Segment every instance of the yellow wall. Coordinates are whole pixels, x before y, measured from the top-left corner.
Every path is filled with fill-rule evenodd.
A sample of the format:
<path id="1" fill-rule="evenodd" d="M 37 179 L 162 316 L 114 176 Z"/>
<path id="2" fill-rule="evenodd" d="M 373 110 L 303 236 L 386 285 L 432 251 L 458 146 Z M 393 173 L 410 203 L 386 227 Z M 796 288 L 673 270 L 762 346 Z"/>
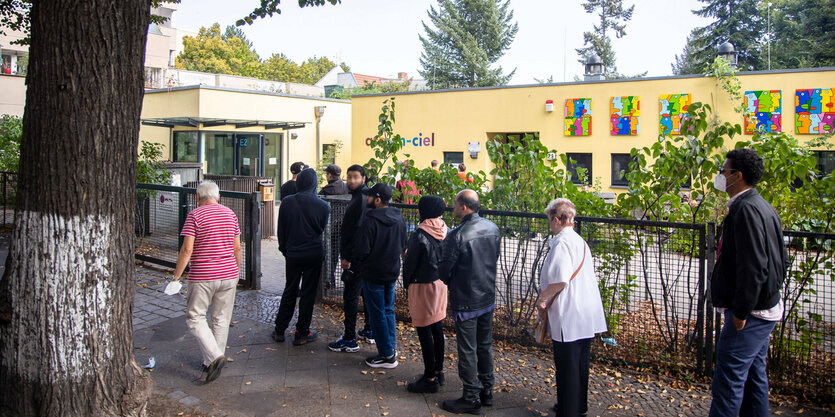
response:
<path id="1" fill-rule="evenodd" d="M 313 107 L 326 106 L 325 112 L 320 123 L 320 141 L 322 145 L 342 141 L 343 147 L 337 158 L 337 164 L 343 167 L 343 174 L 350 163 L 351 149 L 351 109 L 349 101 L 300 97 L 268 93 L 202 87 L 198 88 L 179 88 L 146 92 L 143 105 L 142 118 L 190 117 L 300 122 L 306 123 L 304 128 L 286 130 L 258 127 L 235 129 L 232 125 L 201 128 L 201 131 L 224 131 L 284 133 L 282 160 L 285 179 L 290 176 L 289 164 L 300 160 L 312 166 L 316 165 L 316 120 Z M 167 128 L 141 126 L 140 139 L 164 144 L 166 158 L 171 158 L 171 131 Z M 197 130 L 197 128 L 177 126 L 174 130 Z M 297 139 L 290 139 L 290 133 L 298 134 Z"/>
<path id="2" fill-rule="evenodd" d="M 484 142 L 499 132 L 539 132 L 543 145 L 560 153 L 593 153 L 593 177 L 602 179 L 604 191 L 623 191 L 611 186 L 611 153 L 629 153 L 633 147 L 648 146 L 657 141 L 659 133 L 659 95 L 692 93 L 692 101 L 712 104 L 723 121 L 743 124 L 742 116 L 735 113 L 725 93 L 716 87 L 714 78 L 690 77 L 550 85 L 352 97 L 352 136 L 354 161 L 365 162 L 374 155 L 365 140 L 376 135 L 381 102 L 392 95 L 396 97 L 396 120 L 394 131 L 407 138 L 434 135 L 435 147 L 416 147 L 408 144 L 401 153 L 409 153 L 419 167 L 427 167 L 432 159 L 443 161 L 443 151 L 462 151 L 469 171 L 483 170 L 488 173 L 492 168 Z M 835 87 L 835 70 L 801 72 L 739 75 L 743 90 L 782 90 L 782 131 L 794 134 L 794 98 L 796 89 Z M 640 96 L 640 134 L 635 136 L 611 136 L 609 124 L 609 104 L 613 96 Z M 592 98 L 592 136 L 565 136 L 565 100 L 570 98 Z M 481 141 L 481 151 L 476 159 L 471 159 L 467 150 L 467 142 Z M 546 100 L 554 100 L 554 112 L 545 112 Z M 802 142 L 815 136 L 798 135 Z"/>

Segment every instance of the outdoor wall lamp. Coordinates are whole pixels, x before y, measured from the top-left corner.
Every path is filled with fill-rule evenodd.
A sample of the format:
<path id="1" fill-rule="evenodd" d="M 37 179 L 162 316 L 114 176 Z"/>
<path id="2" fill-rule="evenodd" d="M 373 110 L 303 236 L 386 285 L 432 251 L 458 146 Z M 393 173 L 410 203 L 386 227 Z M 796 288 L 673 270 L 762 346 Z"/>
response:
<path id="1" fill-rule="evenodd" d="M 718 47 L 718 56 L 724 58 L 732 67 L 736 68 L 738 63 L 738 53 L 730 42 L 725 42 Z"/>
<path id="2" fill-rule="evenodd" d="M 585 67 L 585 71 L 584 76 L 585 80 L 599 80 L 604 72 L 604 64 L 601 58 L 596 54 L 592 54 L 586 62 Z"/>

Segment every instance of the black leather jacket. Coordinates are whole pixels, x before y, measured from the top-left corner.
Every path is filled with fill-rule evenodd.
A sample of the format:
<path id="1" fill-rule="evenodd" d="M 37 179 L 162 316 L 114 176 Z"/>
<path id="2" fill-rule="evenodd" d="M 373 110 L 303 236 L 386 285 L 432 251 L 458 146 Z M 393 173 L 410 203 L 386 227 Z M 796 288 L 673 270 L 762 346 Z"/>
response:
<path id="1" fill-rule="evenodd" d="M 477 311 L 495 304 L 497 262 L 500 252 L 500 232 L 495 224 L 474 213 L 465 217 L 461 225 L 449 232 L 444 241 L 443 256 L 438 272 L 439 276 L 449 287 L 451 309 L 455 311 Z"/>
<path id="2" fill-rule="evenodd" d="M 718 258 L 711 279 L 711 295 L 714 306 L 732 309 L 734 316 L 745 321 L 752 310 L 764 310 L 774 307 L 780 300 L 781 291 L 790 262 L 783 238 L 781 221 L 775 209 L 759 195 L 756 189 L 751 189 L 740 196 L 731 206 L 722 224 L 722 232 Z"/>
<path id="3" fill-rule="evenodd" d="M 407 254 L 403 266 L 403 283 L 405 289 L 412 283 L 431 283 L 438 279 L 438 268 L 442 257 L 443 249 L 443 241 L 438 240 L 431 236 L 421 229 L 417 229 L 412 234 L 409 240 L 407 248 Z"/>

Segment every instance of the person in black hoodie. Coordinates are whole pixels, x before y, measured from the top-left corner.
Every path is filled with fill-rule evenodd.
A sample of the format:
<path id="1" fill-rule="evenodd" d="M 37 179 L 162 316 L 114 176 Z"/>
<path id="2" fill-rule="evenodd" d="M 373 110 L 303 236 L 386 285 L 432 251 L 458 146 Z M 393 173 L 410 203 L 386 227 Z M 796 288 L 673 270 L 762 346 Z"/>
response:
<path id="1" fill-rule="evenodd" d="M 372 209 L 367 215 L 357 235 L 353 254 L 355 262 L 359 263 L 357 274 L 363 281 L 363 293 L 378 351 L 377 356 L 367 358 L 365 362 L 369 367 L 393 369 L 399 364 L 395 357 L 396 345 L 396 327 L 394 309 L 394 287 L 400 272 L 402 254 L 406 248 L 407 239 L 405 222 L 399 210 L 388 205 L 392 195 L 391 187 L 382 183 L 378 183 L 363 192 L 367 197 L 368 206 Z"/>
<path id="2" fill-rule="evenodd" d="M 343 298 L 345 316 L 344 321 L 345 330 L 342 336 L 337 340 L 328 344 L 329 350 L 339 352 L 355 352 L 359 350 L 357 339 L 364 339 L 370 343 L 374 343 L 367 312 L 367 306 L 363 311 L 365 318 L 365 327 L 357 333 L 356 328 L 358 309 L 358 303 L 362 288 L 362 282 L 356 275 L 358 264 L 353 258 L 353 250 L 356 233 L 369 210 L 363 191 L 367 189 L 365 185 L 366 179 L 364 166 L 354 164 L 347 169 L 347 186 L 351 193 L 352 198 L 346 207 L 342 221 L 342 227 L 340 237 L 340 252 L 344 283 Z"/>
<path id="3" fill-rule="evenodd" d="M 272 336 L 275 341 L 282 343 L 285 339 L 284 333 L 288 326 L 296 306 L 296 297 L 300 295 L 298 320 L 293 344 L 297 346 L 315 341 L 319 335 L 309 329 L 322 266 L 324 252 L 322 236 L 328 221 L 329 206 L 314 193 L 318 180 L 314 169 L 307 168 L 300 173 L 296 182 L 298 191 L 284 199 L 279 206 L 278 229 L 279 250 L 284 255 L 286 262 L 286 283 L 275 322 L 275 330 Z M 301 282 L 301 292 L 298 291 Z"/>
<path id="4" fill-rule="evenodd" d="M 423 376 L 407 385 L 407 391 L 417 393 L 431 393 L 438 392 L 439 386 L 443 384 L 444 336 L 441 322 L 446 315 L 447 303 L 447 286 L 439 279 L 438 269 L 439 263 L 442 258 L 443 241 L 446 236 L 448 229 L 442 218 L 445 206 L 444 200 L 436 196 L 423 196 L 418 203 L 420 222 L 418 228 L 410 237 L 403 268 L 403 284 L 408 293 L 409 311 L 420 341 L 425 368 Z"/>
<path id="5" fill-rule="evenodd" d="M 716 362 L 712 388 L 713 398 L 709 416 L 769 416 L 769 394 L 766 364 L 770 332 L 783 317 L 784 307 L 780 292 L 790 263 L 783 237 L 781 221 L 777 212 L 754 188 L 764 174 L 764 162 L 756 152 L 749 148 L 739 148 L 727 153 L 726 160 L 714 180 L 714 187 L 719 191 L 727 192 L 730 197 L 728 212 L 722 223 L 717 259 L 711 279 L 711 295 L 713 304 L 724 317 L 724 323 L 716 345 Z"/>

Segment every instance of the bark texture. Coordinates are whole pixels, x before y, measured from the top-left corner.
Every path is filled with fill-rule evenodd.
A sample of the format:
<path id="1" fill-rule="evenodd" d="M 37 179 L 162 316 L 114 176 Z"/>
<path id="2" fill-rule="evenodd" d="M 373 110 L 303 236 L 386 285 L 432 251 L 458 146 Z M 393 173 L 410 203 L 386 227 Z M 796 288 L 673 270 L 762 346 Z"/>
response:
<path id="1" fill-rule="evenodd" d="M 151 380 L 133 361 L 132 308 L 134 289 L 133 240 L 137 143 L 143 92 L 143 65 L 149 15 L 149 0 L 51 0 L 32 3 L 30 61 L 20 164 L 19 203 L 5 277 L 0 282 L 0 390 L 0 415 L 43 416 L 144 416 Z"/>

